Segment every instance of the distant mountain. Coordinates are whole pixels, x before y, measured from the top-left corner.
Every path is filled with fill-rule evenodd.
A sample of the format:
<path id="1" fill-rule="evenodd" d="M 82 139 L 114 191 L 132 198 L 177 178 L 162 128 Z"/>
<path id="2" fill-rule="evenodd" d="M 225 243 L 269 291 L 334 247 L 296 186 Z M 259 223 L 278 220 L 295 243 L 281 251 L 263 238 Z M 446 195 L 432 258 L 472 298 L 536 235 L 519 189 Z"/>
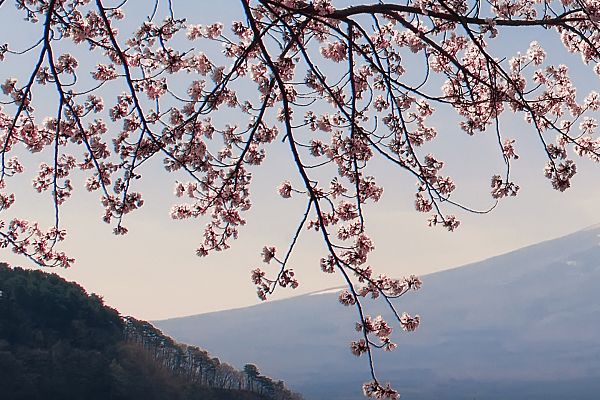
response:
<path id="1" fill-rule="evenodd" d="M 405 399 L 544 399 L 600 399 L 600 226 L 595 226 L 558 239 L 547 241 L 480 262 L 425 276 L 423 288 L 402 298 L 398 303 L 398 309 L 421 314 L 421 327 L 412 334 L 397 333 L 398 349 L 391 353 L 377 354 L 377 362 L 382 380 L 395 383 Z M 224 360 L 240 365 L 250 360 L 260 363 L 266 373 L 280 376 L 294 389 L 301 391 L 309 399 L 361 399 L 360 386 L 368 377 L 366 362 L 350 354 L 348 343 L 357 335 L 352 331 L 356 317 L 354 310 L 345 308 L 337 302 L 337 291 L 325 291 L 284 300 L 264 303 L 257 306 L 155 322 L 157 326 L 180 341 L 200 343 L 210 351 L 220 354 Z M 369 303 L 371 315 L 383 312 L 380 306 Z"/>
<path id="2" fill-rule="evenodd" d="M 117 311 L 104 305 L 100 297 L 88 294 L 77 284 L 63 280 L 58 275 L 10 267 L 0 263 L 0 400 L 198 400 L 302 400 L 301 396 L 289 391 L 281 381 L 275 381 L 261 374 L 255 365 L 247 364 L 242 372 L 221 361 L 202 349 L 177 343 L 147 322 L 120 316 Z"/>

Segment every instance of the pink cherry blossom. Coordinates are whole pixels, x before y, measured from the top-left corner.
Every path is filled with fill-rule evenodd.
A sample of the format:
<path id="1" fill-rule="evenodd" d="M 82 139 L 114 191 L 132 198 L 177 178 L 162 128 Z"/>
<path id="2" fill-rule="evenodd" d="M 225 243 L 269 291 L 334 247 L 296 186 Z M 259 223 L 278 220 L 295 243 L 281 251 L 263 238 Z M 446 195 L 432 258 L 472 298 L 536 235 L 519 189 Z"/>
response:
<path id="1" fill-rule="evenodd" d="M 553 188 L 563 192 L 571 186 L 581 157 L 600 163 L 599 92 L 575 85 L 567 57 L 556 63 L 548 46 L 555 31 L 557 44 L 579 57 L 584 66 L 600 76 L 598 24 L 600 9 L 595 2 L 563 0 L 555 4 L 532 1 L 494 0 L 485 11 L 477 2 L 384 1 L 345 5 L 326 0 L 243 0 L 236 4 L 244 18 L 197 23 L 199 14 L 178 15 L 178 7 L 149 7 L 146 19 L 127 15 L 128 0 L 116 8 L 97 2 L 71 0 L 51 1 L 16 1 L 16 20 L 26 24 L 22 44 L 0 44 L 0 61 L 20 66 L 1 82 L 0 130 L 1 146 L 0 211 L 16 210 L 15 182 L 25 170 L 33 173 L 32 189 L 47 198 L 54 211 L 53 226 L 44 230 L 36 222 L 6 214 L 0 216 L 0 245 L 40 265 L 68 267 L 75 261 L 59 249 L 67 234 L 62 225 L 63 206 L 80 187 L 97 194 L 101 217 L 117 236 L 136 230 L 125 225 L 130 215 L 146 203 L 137 186 L 140 179 L 158 185 L 145 167 L 157 161 L 173 176 L 174 197 L 180 198 L 168 213 L 175 220 L 197 220 L 203 226 L 195 253 L 202 257 L 228 249 L 244 232 L 248 213 L 262 197 L 252 193 L 254 177 L 265 173 L 281 183 L 276 191 L 299 210 L 299 217 L 278 215 L 278 207 L 273 207 L 273 217 L 297 222 L 289 234 L 276 231 L 274 239 L 290 238 L 289 242 L 262 248 L 263 268 L 252 268 L 251 278 L 260 299 L 266 299 L 278 288 L 298 288 L 300 269 L 295 255 L 305 234 L 319 237 L 323 244 L 318 267 L 326 274 L 338 273 L 349 285 L 338 295 L 341 303 L 359 310 L 358 330 L 363 337 L 351 343 L 352 353 L 367 357 L 371 379 L 363 388 L 368 397 L 396 399 L 400 394 L 377 379 L 374 358 L 376 350 L 393 351 L 392 335 L 417 329 L 421 318 L 397 311 L 394 301 L 423 285 L 415 275 L 398 279 L 377 273 L 369 258 L 375 249 L 369 213 L 385 194 L 378 171 L 410 176 L 415 210 L 428 214 L 426 224 L 452 231 L 458 229 L 463 212 L 486 212 L 519 193 L 520 185 L 512 177 L 513 165 L 529 155 L 501 122 L 509 118 L 522 118 L 539 142 L 546 165 L 540 167 Z M 492 172 L 488 209 L 474 209 L 442 155 L 457 149 L 435 144 L 453 129 L 471 135 L 490 134 L 502 169 Z M 502 32 L 536 28 L 544 36 L 511 54 L 504 52 Z M 391 319 L 373 318 L 361 312 L 366 297 L 392 304 Z M 434 123 L 453 109 L 459 124 Z M 265 162 L 275 151 L 278 162 L 288 162 L 291 168 L 279 168 Z M 389 219 L 390 235 L 399 222 Z"/>

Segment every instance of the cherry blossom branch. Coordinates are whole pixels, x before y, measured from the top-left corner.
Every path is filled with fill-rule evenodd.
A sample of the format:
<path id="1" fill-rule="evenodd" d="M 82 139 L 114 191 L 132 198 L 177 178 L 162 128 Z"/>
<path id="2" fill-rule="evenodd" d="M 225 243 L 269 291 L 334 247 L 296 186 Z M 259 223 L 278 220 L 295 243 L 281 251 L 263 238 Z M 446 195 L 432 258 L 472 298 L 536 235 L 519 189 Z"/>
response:
<path id="1" fill-rule="evenodd" d="M 73 260 L 54 249 L 66 233 L 59 229 L 59 207 L 72 191 L 71 171 L 78 168 L 86 174 L 85 189 L 99 192 L 106 222 L 116 221 L 115 234 L 125 234 L 124 217 L 144 204 L 141 193 L 132 192 L 143 166 L 161 157 L 166 171 L 175 174 L 175 195 L 189 200 L 171 208 L 173 219 L 208 218 L 197 252 L 201 256 L 228 248 L 246 222 L 243 214 L 249 210 L 252 178 L 277 139 L 287 143 L 288 159 L 300 179 L 296 188 L 284 174 L 278 193 L 284 198 L 293 197 L 307 205 L 281 258 L 273 247 L 263 247 L 263 262 L 273 261 L 280 267 L 272 278 L 258 268 L 251 276 L 263 298 L 280 286 L 298 286 L 290 261 L 303 229 L 318 231 L 326 251 L 320 266 L 325 273 L 341 273 L 348 288 L 340 293 L 340 303 L 356 308 L 360 338 L 350 344 L 354 355 L 367 354 L 372 381 L 363 386 L 366 396 L 396 399 L 399 393 L 376 379 L 376 349 L 393 350 L 392 327 L 381 316 L 369 317 L 361 300 L 368 295 L 383 302 L 403 331 L 414 331 L 421 319 L 402 312 L 395 300 L 422 286 L 417 276 L 395 279 L 375 274 L 366 261 L 375 247 L 368 235 L 368 201 L 377 202 L 384 192 L 369 168 L 375 158 L 415 180 L 414 208 L 430 215 L 427 223 L 455 230 L 460 221 L 446 210 L 489 213 L 502 198 L 516 195 L 520 186 L 510 180 L 519 148 L 517 139 L 505 136 L 501 117 L 522 115 L 538 137 L 547 161 L 544 173 L 556 190 L 567 190 L 577 170 L 571 153 L 600 163 L 600 141 L 595 113 L 600 110 L 600 93 L 578 94 L 565 66 L 553 64 L 537 41 L 512 58 L 500 57 L 490 44 L 498 38 L 498 29 L 541 28 L 556 32 L 567 51 L 581 54 L 583 62 L 600 75 L 599 8 L 584 0 L 565 2 L 446 0 L 427 2 L 379 2 L 337 7 L 329 0 L 240 0 L 244 21 L 195 25 L 176 17 L 174 4 L 148 3 L 148 15 L 136 26 L 124 19 L 127 0 L 109 7 L 104 1 L 86 2 L 75 0 L 16 0 L 17 9 L 33 27 L 39 22 L 40 37 L 16 52 L 8 44 L 0 46 L 0 61 L 30 55 L 31 70 L 1 84 L 0 132 L 3 136 L 0 212 L 9 209 L 16 199 L 7 183 L 25 169 L 14 151 L 20 145 L 53 161 L 41 164 L 33 182 L 35 191 L 49 191 L 54 207 L 54 227 L 44 233 L 35 223 L 20 219 L 0 220 L 0 244 L 42 265 L 69 266 Z M 493 129 L 495 145 L 504 170 L 491 176 L 489 209 L 477 210 L 456 199 L 454 178 L 444 175 L 445 162 L 429 151 L 429 143 L 444 133 L 429 122 L 438 111 L 433 106 L 454 111 L 460 120 L 457 126 L 470 136 Z M 38 103 L 55 101 L 56 114 L 41 120 L 45 108 L 35 109 Z M 51 84 L 56 97 L 41 99 L 36 86 Z M 113 97 L 105 95 L 119 85 L 126 91 Z M 83 156 L 68 155 L 66 149 L 82 149 Z M 80 53 L 87 63 L 77 61 Z"/>

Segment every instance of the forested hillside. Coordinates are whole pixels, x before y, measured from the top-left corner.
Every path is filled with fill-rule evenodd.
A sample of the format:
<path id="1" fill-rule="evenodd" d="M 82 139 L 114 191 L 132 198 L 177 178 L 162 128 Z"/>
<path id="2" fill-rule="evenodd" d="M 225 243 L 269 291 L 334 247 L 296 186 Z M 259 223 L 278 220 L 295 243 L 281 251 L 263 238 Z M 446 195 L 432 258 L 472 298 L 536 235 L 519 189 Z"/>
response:
<path id="1" fill-rule="evenodd" d="M 146 322 L 129 317 L 122 318 L 117 311 L 104 305 L 101 298 L 93 294 L 89 295 L 81 286 L 65 281 L 57 275 L 11 267 L 0 263 L 0 385 L 2 400 L 51 400 L 55 399 L 174 400 L 296 400 L 302 398 L 285 388 L 284 383 L 261 375 L 257 367 L 250 364 L 240 371 L 212 356 L 202 349 L 177 343 Z"/>

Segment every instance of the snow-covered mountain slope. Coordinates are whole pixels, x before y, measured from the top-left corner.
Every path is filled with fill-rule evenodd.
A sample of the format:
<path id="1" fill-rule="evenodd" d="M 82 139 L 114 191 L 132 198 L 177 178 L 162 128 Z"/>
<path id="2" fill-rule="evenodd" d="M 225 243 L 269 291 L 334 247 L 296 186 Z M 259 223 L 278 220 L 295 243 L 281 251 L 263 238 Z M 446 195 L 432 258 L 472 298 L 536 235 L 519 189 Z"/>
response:
<path id="1" fill-rule="evenodd" d="M 399 346 L 395 352 L 377 354 L 377 364 L 382 380 L 391 381 L 400 389 L 405 399 L 600 399 L 600 226 L 595 226 L 564 237 L 531 246 L 477 263 L 425 276 L 423 288 L 400 299 L 398 309 L 422 315 L 422 324 L 415 333 L 397 332 L 394 337 Z M 182 342 L 199 345 L 237 365 L 252 361 L 261 365 L 264 374 L 280 377 L 309 399 L 361 399 L 360 384 L 368 379 L 366 360 L 356 358 L 349 351 L 348 343 L 357 335 L 353 330 L 356 315 L 353 309 L 343 307 L 337 301 L 337 291 L 331 290 L 245 308 L 155 322 L 161 330 Z M 370 313 L 375 315 L 385 311 L 381 306 L 370 304 Z"/>

